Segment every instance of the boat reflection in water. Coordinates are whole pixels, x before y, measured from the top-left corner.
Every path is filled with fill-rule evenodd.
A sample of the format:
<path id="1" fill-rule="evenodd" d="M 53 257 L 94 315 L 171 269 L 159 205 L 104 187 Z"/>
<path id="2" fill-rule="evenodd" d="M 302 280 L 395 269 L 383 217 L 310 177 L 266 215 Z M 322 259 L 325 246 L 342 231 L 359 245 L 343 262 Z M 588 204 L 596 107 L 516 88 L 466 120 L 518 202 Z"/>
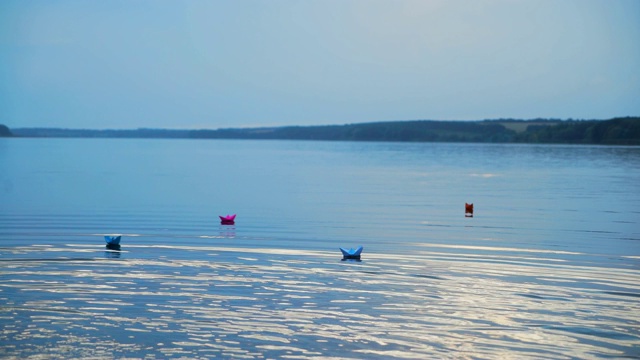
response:
<path id="1" fill-rule="evenodd" d="M 121 245 L 117 244 L 107 244 L 105 247 L 110 250 L 119 251 L 121 250 Z"/>
<path id="2" fill-rule="evenodd" d="M 105 251 L 104 256 L 108 259 L 117 259 L 121 258 L 121 252 L 119 251 Z"/>

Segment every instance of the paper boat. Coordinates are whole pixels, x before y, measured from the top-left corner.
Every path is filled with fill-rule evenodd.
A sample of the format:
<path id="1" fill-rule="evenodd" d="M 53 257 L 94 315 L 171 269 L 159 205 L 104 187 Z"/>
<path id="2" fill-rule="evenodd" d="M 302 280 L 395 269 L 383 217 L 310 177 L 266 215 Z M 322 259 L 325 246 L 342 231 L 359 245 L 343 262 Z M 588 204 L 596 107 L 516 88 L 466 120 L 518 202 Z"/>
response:
<path id="1" fill-rule="evenodd" d="M 355 259 L 360 260 L 361 256 L 361 253 L 363 249 L 363 246 L 359 246 L 358 248 L 354 250 L 353 248 L 347 250 L 344 248 L 340 247 L 340 249 L 343 255 L 343 259 Z"/>
<path id="2" fill-rule="evenodd" d="M 473 203 L 469 204 L 470 203 L 465 203 L 465 217 L 473 217 Z"/>
<path id="3" fill-rule="evenodd" d="M 220 215 L 221 224 L 226 225 L 232 225 L 235 223 L 234 219 L 235 221 L 236 214 L 233 215 L 221 216 Z"/>
<path id="4" fill-rule="evenodd" d="M 119 245 L 121 238 L 121 236 L 104 236 L 107 245 Z"/>

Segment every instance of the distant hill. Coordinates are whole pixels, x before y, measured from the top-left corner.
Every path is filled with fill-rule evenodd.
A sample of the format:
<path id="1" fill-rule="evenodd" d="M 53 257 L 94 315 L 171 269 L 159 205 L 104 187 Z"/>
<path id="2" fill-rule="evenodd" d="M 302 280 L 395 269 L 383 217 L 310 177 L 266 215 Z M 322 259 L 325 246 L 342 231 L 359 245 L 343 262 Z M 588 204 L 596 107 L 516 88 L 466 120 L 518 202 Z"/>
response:
<path id="1" fill-rule="evenodd" d="M 13 136 L 12 132 L 10 130 L 7 126 L 0 124 L 0 137 L 9 137 Z"/>
<path id="2" fill-rule="evenodd" d="M 130 130 L 99 130 L 44 128 L 21 128 L 12 130 L 15 136 L 30 137 L 138 138 L 231 139 L 280 139 L 303 140 L 352 141 L 430 142 L 535 143 L 594 144 L 640 145 L 640 117 L 627 117 L 608 120 L 571 120 L 543 119 L 526 120 L 506 119 L 475 121 L 435 121 L 427 120 L 378 122 L 340 125 L 312 126 L 293 126 L 262 128 L 235 128 L 211 130 L 204 129 L 200 130 L 140 129 Z"/>

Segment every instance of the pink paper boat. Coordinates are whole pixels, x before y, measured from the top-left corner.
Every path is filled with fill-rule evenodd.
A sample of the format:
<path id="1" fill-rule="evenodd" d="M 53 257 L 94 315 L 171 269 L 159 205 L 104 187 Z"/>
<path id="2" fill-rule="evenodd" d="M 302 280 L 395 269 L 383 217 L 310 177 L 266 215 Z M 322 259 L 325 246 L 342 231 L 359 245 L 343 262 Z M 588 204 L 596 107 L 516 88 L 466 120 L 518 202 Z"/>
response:
<path id="1" fill-rule="evenodd" d="M 221 216 L 220 215 L 221 224 L 224 225 L 232 225 L 235 223 L 234 219 L 235 221 L 236 214 L 233 215 Z"/>

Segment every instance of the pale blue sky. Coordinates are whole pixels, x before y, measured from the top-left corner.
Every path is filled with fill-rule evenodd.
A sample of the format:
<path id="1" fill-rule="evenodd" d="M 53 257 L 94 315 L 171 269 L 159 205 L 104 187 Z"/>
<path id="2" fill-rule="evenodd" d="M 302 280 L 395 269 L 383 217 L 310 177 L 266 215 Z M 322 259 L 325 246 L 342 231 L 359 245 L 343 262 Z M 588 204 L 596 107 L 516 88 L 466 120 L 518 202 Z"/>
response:
<path id="1" fill-rule="evenodd" d="M 438 0 L 208 1 L 188 0 L 66 1 L 1 0 L 0 5 L 0 122 L 12 127 L 117 128 L 203 128 L 335 124 L 408 119 L 473 120 L 492 118 L 607 118 L 640 114 L 640 0 Z"/>

